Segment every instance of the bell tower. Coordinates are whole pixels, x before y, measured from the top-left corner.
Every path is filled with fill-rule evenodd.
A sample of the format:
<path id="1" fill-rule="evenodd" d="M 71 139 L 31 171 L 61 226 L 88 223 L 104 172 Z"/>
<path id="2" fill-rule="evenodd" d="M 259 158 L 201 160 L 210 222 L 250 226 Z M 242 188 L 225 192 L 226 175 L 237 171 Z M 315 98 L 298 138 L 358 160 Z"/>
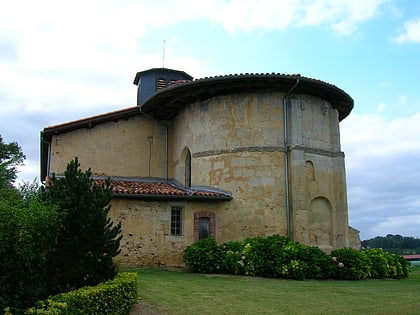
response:
<path id="1" fill-rule="evenodd" d="M 188 82 L 193 80 L 193 77 L 183 71 L 175 70 L 164 68 L 153 68 L 145 71 L 137 72 L 133 83 L 138 86 L 137 99 L 137 105 L 141 105 L 149 98 L 153 95 L 161 90 L 174 86 L 178 84 Z"/>

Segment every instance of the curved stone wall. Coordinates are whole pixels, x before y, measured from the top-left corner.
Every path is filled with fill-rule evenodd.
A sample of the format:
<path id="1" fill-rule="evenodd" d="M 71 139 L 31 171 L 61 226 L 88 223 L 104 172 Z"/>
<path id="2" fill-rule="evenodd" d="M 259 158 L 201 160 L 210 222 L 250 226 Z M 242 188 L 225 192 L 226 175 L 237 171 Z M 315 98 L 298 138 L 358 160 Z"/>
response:
<path id="1" fill-rule="evenodd" d="M 172 177 L 184 183 L 185 165 L 182 156 L 183 149 L 188 148 L 192 154 L 191 169 L 191 185 L 206 185 L 228 190 L 233 193 L 233 200 L 225 205 L 225 210 L 219 212 L 221 218 L 218 222 L 217 237 L 222 241 L 260 235 L 287 234 L 287 224 L 285 182 L 285 156 L 283 122 L 283 98 L 285 94 L 280 92 L 260 93 L 226 95 L 213 97 L 205 101 L 196 101 L 183 107 L 173 122 L 170 132 L 170 156 Z M 315 96 L 300 94 L 293 96 L 288 103 L 289 161 L 292 236 L 295 240 L 329 249 L 347 244 L 347 210 L 344 163 L 344 155 L 340 150 L 338 113 L 327 101 Z M 332 206 L 328 224 L 319 224 L 311 204 L 315 198 L 322 198 Z M 307 171 L 308 162 L 311 167 L 309 176 Z"/>

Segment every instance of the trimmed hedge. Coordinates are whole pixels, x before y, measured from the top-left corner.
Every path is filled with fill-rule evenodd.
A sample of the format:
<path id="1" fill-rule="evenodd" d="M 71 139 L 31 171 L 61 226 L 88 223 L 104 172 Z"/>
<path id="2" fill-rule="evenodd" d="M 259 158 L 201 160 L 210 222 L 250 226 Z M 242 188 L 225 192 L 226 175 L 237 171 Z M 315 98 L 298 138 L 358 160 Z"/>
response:
<path id="1" fill-rule="evenodd" d="M 102 283 L 96 286 L 88 286 L 66 293 L 62 293 L 51 297 L 45 301 L 38 302 L 36 307 L 27 310 L 25 314 L 34 315 L 59 315 L 63 314 L 68 315 L 105 314 L 114 315 L 128 314 L 132 306 L 136 303 L 138 298 L 137 277 L 136 273 L 123 272 L 118 274 L 114 279 Z"/>
<path id="2" fill-rule="evenodd" d="M 317 247 L 304 245 L 291 241 L 287 236 L 273 235 L 265 238 L 261 237 L 248 238 L 240 242 L 230 242 L 218 245 L 213 238 L 202 239 L 187 247 L 184 252 L 184 261 L 188 269 L 193 272 L 206 273 L 221 273 L 268 277 L 291 279 L 332 279 L 359 280 L 369 278 L 391 278 L 398 279 L 408 277 L 409 269 L 409 263 L 400 256 L 392 254 L 376 249 L 360 251 L 349 248 L 343 248 L 335 250 L 329 255 Z"/>

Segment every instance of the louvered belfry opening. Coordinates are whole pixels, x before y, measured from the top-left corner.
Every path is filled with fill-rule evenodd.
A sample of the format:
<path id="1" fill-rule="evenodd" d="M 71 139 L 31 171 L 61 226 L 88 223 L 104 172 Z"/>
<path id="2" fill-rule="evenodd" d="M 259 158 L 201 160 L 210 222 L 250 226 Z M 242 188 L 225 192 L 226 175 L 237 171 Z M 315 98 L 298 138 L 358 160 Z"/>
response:
<path id="1" fill-rule="evenodd" d="M 156 92 L 163 89 L 167 87 L 167 84 L 165 79 L 161 78 L 160 78 L 156 80 L 156 89 L 155 87 Z"/>

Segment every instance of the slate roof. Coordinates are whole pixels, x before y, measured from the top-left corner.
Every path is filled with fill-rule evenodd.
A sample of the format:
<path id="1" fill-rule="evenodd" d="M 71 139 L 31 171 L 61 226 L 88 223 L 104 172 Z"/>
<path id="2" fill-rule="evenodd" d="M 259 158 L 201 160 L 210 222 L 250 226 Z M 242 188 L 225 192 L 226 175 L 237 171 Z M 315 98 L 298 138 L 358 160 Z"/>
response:
<path id="1" fill-rule="evenodd" d="M 231 200 L 232 196 L 230 192 L 225 191 L 212 187 L 195 187 L 187 188 L 172 180 L 156 179 L 145 178 L 141 179 L 134 179 L 126 178 L 122 179 L 110 178 L 114 198 L 115 197 L 149 200 L 189 200 L 193 199 L 206 200 Z M 95 179 L 99 183 L 104 183 L 105 179 Z"/>

